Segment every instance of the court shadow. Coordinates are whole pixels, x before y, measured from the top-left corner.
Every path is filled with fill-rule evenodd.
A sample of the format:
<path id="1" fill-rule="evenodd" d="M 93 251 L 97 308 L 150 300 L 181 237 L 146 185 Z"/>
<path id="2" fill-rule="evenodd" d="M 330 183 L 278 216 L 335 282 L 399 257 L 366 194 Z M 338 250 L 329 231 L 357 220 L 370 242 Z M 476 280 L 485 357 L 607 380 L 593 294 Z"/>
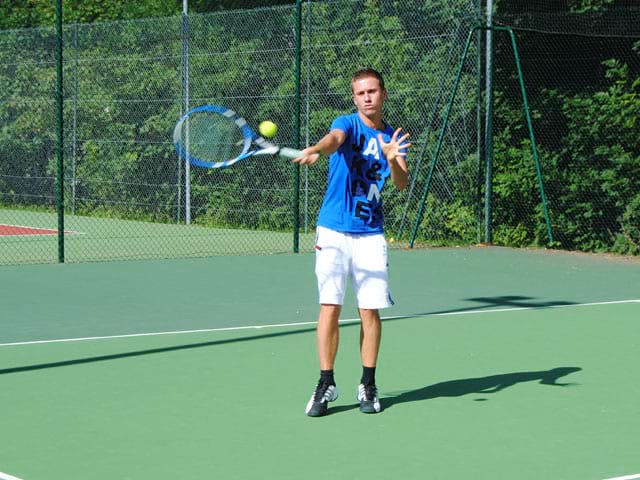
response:
<path id="1" fill-rule="evenodd" d="M 506 296 L 482 297 L 473 297 L 464 299 L 464 300 L 479 303 L 488 308 L 537 308 L 568 305 L 572 305 L 576 302 L 562 301 L 544 301 L 538 300 L 534 297 L 514 295 L 510 295 Z"/>
<path id="2" fill-rule="evenodd" d="M 347 405 L 341 405 L 333 407 L 329 406 L 328 413 L 329 415 L 336 414 L 356 409 L 360 408 L 359 407 L 359 403 L 354 402 L 353 404 Z"/>
<path id="3" fill-rule="evenodd" d="M 169 352 L 208 347 L 279 337 L 292 336 L 314 332 L 315 326 L 307 328 L 301 328 L 284 332 L 266 333 L 235 338 L 179 345 L 97 356 L 7 368 L 0 368 L 0 375 L 12 374 L 45 369 L 71 366 L 99 362 L 116 360 L 147 355 L 167 353 Z M 482 304 L 458 309 L 439 310 L 384 318 L 384 322 L 394 321 L 434 315 L 461 313 L 483 309 L 508 307 L 515 308 L 539 308 L 573 304 L 573 302 L 559 301 L 535 301 L 534 297 L 520 296 L 500 296 L 498 297 L 482 297 L 468 298 L 463 300 L 476 302 Z M 359 322 L 341 324 L 341 328 L 359 327 Z"/>
<path id="4" fill-rule="evenodd" d="M 45 369 L 64 367 L 130 358 L 155 354 L 160 354 L 184 350 L 217 346 L 236 343 L 308 333 L 315 331 L 315 327 L 310 327 L 288 331 L 248 336 L 204 342 L 177 345 L 141 350 L 74 359 L 15 367 L 0 369 L 0 375 L 12 374 Z"/>
<path id="5" fill-rule="evenodd" d="M 536 382 L 543 385 L 565 387 L 578 384 L 574 383 L 559 383 L 559 379 L 568 375 L 583 370 L 578 367 L 559 367 L 544 371 L 534 371 L 518 372 L 442 382 L 417 389 L 403 392 L 393 396 L 381 398 L 384 408 L 390 408 L 399 404 L 426 400 L 443 397 L 458 397 L 472 394 L 491 395 L 520 383 L 531 382 Z M 476 400 L 486 400 L 486 398 Z"/>
<path id="6" fill-rule="evenodd" d="M 384 319 L 384 321 L 389 321 L 406 319 L 425 316 L 453 314 L 469 312 L 479 313 L 486 309 L 488 311 L 499 309 L 530 309 L 556 307 L 561 306 L 576 305 L 576 302 L 560 300 L 541 300 L 534 297 L 515 295 L 508 296 L 480 297 L 463 298 L 462 301 L 467 302 L 474 302 L 477 304 L 460 308 L 437 310 L 397 316 Z"/>

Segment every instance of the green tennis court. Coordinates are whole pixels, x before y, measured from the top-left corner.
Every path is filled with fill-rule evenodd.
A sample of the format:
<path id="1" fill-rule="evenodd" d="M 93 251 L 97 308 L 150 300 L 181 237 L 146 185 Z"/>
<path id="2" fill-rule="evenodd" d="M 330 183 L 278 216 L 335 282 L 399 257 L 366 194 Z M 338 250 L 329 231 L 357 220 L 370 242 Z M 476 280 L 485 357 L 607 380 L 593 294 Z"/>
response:
<path id="1" fill-rule="evenodd" d="M 312 254 L 161 261 L 3 267 L 0 272 L 3 287 L 0 381 L 1 418 L 0 478 L 38 479 L 277 478 L 583 479 L 637 478 L 640 472 L 637 444 L 640 397 L 638 354 L 640 343 L 640 263 L 635 259 L 499 248 L 459 248 L 391 252 L 391 274 L 396 306 L 386 311 L 378 379 L 385 411 L 378 415 L 361 415 L 354 397 L 360 371 L 357 348 L 359 331 L 353 303 L 346 304 L 336 374 L 340 395 L 327 417 L 312 420 L 302 412 L 317 379 L 314 327 L 316 312 Z"/>

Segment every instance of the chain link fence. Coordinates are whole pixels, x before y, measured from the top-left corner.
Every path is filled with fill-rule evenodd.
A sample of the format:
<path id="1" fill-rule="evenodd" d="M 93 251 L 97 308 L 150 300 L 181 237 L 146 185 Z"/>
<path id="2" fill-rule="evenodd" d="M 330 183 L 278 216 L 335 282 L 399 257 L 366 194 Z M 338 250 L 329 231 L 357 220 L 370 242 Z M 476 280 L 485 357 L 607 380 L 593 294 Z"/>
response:
<path id="1" fill-rule="evenodd" d="M 308 13 L 306 39 L 309 46 L 303 76 L 305 91 L 305 113 L 304 130 L 310 143 L 319 140 L 337 112 L 348 112 L 353 110 L 350 88 L 351 75 L 355 69 L 371 66 L 386 74 L 385 82 L 389 93 L 385 117 L 390 124 L 411 133 L 413 146 L 407 159 L 411 176 L 409 189 L 399 193 L 390 184 L 384 193 L 386 236 L 396 239 L 396 246 L 405 246 L 414 226 L 430 164 L 430 157 L 469 29 L 478 21 L 478 13 L 472 2 L 452 2 L 429 6 L 418 0 L 401 4 L 382 2 L 325 2 L 311 3 Z M 420 241 L 432 243 L 466 243 L 475 241 L 477 227 L 474 214 L 477 154 L 476 105 L 476 54 L 475 50 L 466 62 L 460 95 L 455 102 L 454 119 L 447 131 L 447 141 L 434 181 L 428 214 L 420 226 Z M 312 230 L 321 202 L 327 175 L 327 163 L 315 165 L 303 173 L 305 214 L 304 231 Z M 461 210 L 470 213 L 458 215 Z"/>
<path id="2" fill-rule="evenodd" d="M 64 29 L 65 257 L 70 262 L 122 259 L 293 252 L 294 167 L 282 158 L 243 161 L 229 168 L 213 170 L 185 166 L 173 149 L 170 132 L 186 108 L 208 103 L 222 104 L 244 115 L 254 126 L 268 118 L 280 125 L 276 143 L 295 147 L 294 102 L 299 90 L 301 102 L 300 144 L 312 144 L 324 135 L 335 115 L 351 112 L 350 77 L 355 70 L 368 66 L 383 71 L 389 92 L 385 119 L 413 134 L 409 158 L 410 187 L 400 194 L 389 185 L 385 192 L 386 230 L 397 246 L 405 246 L 415 227 L 417 245 L 471 244 L 482 240 L 485 188 L 480 91 L 484 34 L 477 33 L 465 62 L 421 222 L 417 222 L 434 149 L 469 29 L 482 22 L 475 0 L 437 2 L 377 0 L 304 1 L 301 10 L 301 44 L 296 43 L 297 10 L 294 5 L 102 24 L 67 24 Z M 556 242 L 563 248 L 636 253 L 640 206 L 638 161 L 638 59 L 633 28 L 624 36 L 608 37 L 600 30 L 592 37 L 572 24 L 571 35 L 550 33 L 539 27 L 545 23 L 529 11 L 495 17 L 503 24 L 526 28 L 517 31 Z M 57 262 L 55 82 L 54 30 L 41 29 L 0 31 L 0 81 L 8 87 L 0 91 L 0 264 Z M 516 246 L 544 245 L 546 233 L 509 44 L 496 34 L 495 162 L 492 194 L 494 243 Z M 299 213 L 300 251 L 312 251 L 316 218 L 326 184 L 327 161 L 300 170 Z M 298 54 L 301 62 L 300 84 L 296 82 L 295 65 Z"/>
<path id="3" fill-rule="evenodd" d="M 586 2 L 555 1 L 544 0 L 535 6 L 522 4 L 517 11 L 503 11 L 496 18 L 499 23 L 515 28 L 527 87 L 554 236 L 554 245 L 562 249 L 640 255 L 640 54 L 640 6 L 636 1 L 620 0 L 586 7 Z M 506 35 L 496 34 L 494 90 L 496 95 L 494 133 L 495 164 L 493 183 L 493 242 L 513 246 L 546 245 L 548 241 L 526 127 L 511 46 Z"/>
<path id="4" fill-rule="evenodd" d="M 296 43 L 296 7 L 288 6 L 147 20 L 64 26 L 65 261 L 291 252 L 293 247 L 294 168 L 288 161 L 276 158 L 242 162 L 226 169 L 185 168 L 171 145 L 172 127 L 186 108 L 208 103 L 222 104 L 236 110 L 255 124 L 268 117 L 279 125 L 277 143 L 294 146 L 295 59 L 299 52 L 302 65 L 299 92 L 302 103 L 301 133 L 302 144 L 318 141 L 336 115 L 352 111 L 350 76 L 356 69 L 371 65 L 385 73 L 391 97 L 388 103 L 388 121 L 412 133 L 416 144 L 409 161 L 414 174 L 409 195 L 390 193 L 387 203 L 388 229 L 399 229 L 414 218 L 421 174 L 425 167 L 429 143 L 460 52 L 460 40 L 478 15 L 469 2 L 459 1 L 439 10 L 425 8 L 421 2 L 338 1 L 302 4 L 302 49 Z M 54 31 L 47 29 L 0 32 L 0 75 L 11 82 L 0 98 L 2 125 L 0 141 L 0 222 L 2 226 L 0 263 L 52 262 L 57 260 L 55 173 L 55 92 Z M 474 66 L 470 64 L 466 80 L 468 95 L 459 102 L 456 125 L 451 131 L 450 164 L 442 173 L 441 192 L 443 196 L 460 195 L 464 202 L 473 202 L 464 185 L 473 179 L 466 171 L 461 177 L 450 168 L 464 170 L 474 151 Z M 326 162 L 300 171 L 300 251 L 313 249 L 314 225 L 326 182 Z"/>

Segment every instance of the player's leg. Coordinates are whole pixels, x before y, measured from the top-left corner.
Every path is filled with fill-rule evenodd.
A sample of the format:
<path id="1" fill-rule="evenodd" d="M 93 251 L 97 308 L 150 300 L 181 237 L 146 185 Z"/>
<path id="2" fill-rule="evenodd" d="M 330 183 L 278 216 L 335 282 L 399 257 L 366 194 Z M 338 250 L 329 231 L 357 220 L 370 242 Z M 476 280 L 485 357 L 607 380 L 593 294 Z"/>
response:
<path id="1" fill-rule="evenodd" d="M 365 413 L 376 413 L 382 410 L 378 397 L 375 375 L 381 338 L 381 324 L 379 309 L 393 305 L 388 286 L 387 257 L 386 242 L 383 235 L 372 235 L 359 238 L 355 247 L 352 266 L 353 271 L 354 287 L 357 297 L 361 322 L 360 348 L 363 371 L 361 381 L 358 387 L 358 399 L 360 403 L 360 410 Z"/>
<path id="2" fill-rule="evenodd" d="M 334 365 L 339 343 L 339 319 L 342 307 L 341 305 L 327 304 L 321 304 L 317 327 L 317 345 L 321 371 L 333 371 Z"/>
<path id="3" fill-rule="evenodd" d="M 381 337 L 381 322 L 378 309 L 369 309 L 359 308 L 359 315 L 361 319 L 360 340 L 360 350 L 362 363 L 363 367 L 376 368 L 377 360 Z"/>
<path id="4" fill-rule="evenodd" d="M 321 304 L 317 328 L 317 345 L 320 364 L 320 378 L 317 383 L 314 392 L 307 404 L 305 411 L 308 416 L 316 417 L 326 415 L 328 408 L 328 403 L 337 399 L 338 393 L 333 370 L 339 342 L 339 319 L 341 311 L 341 305 L 329 304 Z"/>
<path id="5" fill-rule="evenodd" d="M 333 370 L 339 343 L 339 319 L 345 292 L 348 273 L 348 254 L 345 250 L 344 235 L 318 226 L 316 242 L 316 273 L 318 284 L 319 300 L 321 304 L 317 328 L 317 343 L 320 366 L 320 377 L 313 394 L 306 407 L 306 414 L 310 416 L 322 416 L 327 413 L 328 403 L 336 399 L 338 395 Z"/>
<path id="6" fill-rule="evenodd" d="M 378 396 L 375 374 L 381 337 L 381 322 L 378 309 L 368 309 L 360 308 L 359 312 L 361 320 L 360 343 L 360 349 L 362 364 L 362 375 L 358 389 L 358 393 L 357 398 L 360 403 L 360 410 L 364 413 L 379 413 L 382 409 Z"/>

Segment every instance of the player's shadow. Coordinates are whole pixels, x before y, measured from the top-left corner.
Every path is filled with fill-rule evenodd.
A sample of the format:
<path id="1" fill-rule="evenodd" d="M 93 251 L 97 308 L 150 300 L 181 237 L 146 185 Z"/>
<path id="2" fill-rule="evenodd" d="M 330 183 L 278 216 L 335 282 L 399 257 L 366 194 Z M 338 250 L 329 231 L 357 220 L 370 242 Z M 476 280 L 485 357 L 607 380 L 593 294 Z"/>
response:
<path id="1" fill-rule="evenodd" d="M 385 322 L 396 320 L 435 315 L 463 313 L 467 312 L 480 313 L 485 310 L 489 311 L 493 310 L 510 309 L 535 309 L 567 306 L 576 304 L 576 302 L 559 300 L 544 300 L 533 297 L 517 295 L 509 295 L 507 296 L 483 297 L 474 297 L 462 299 L 465 302 L 473 302 L 475 304 L 458 308 L 452 308 L 402 315 L 384 319 Z"/>
<path id="2" fill-rule="evenodd" d="M 283 332 L 267 333 L 242 337 L 154 348 L 129 352 L 125 352 L 36 364 L 4 368 L 0 368 L 0 375 L 12 374 L 45 369 L 63 367 L 123 359 L 134 357 L 173 352 L 182 350 L 216 346 L 279 337 L 285 337 L 312 332 L 316 330 L 316 327 L 300 328 Z M 429 311 L 385 318 L 383 322 L 397 321 L 442 314 L 452 314 L 472 311 L 476 312 L 485 309 L 510 307 L 511 308 L 540 308 L 556 306 L 571 305 L 573 302 L 561 301 L 540 301 L 532 297 L 510 295 L 512 296 L 486 297 L 477 297 L 465 299 L 467 301 L 471 301 L 481 304 L 461 308 Z M 340 328 L 351 328 L 360 326 L 358 322 L 343 324 Z"/>
<path id="3" fill-rule="evenodd" d="M 500 374 L 483 377 L 446 381 L 413 390 L 406 391 L 390 396 L 380 395 L 383 408 L 388 409 L 396 405 L 404 403 L 422 401 L 443 397 L 458 397 L 473 394 L 488 395 L 496 393 L 520 383 L 529 382 L 536 382 L 543 385 L 564 387 L 577 384 L 575 383 L 559 383 L 559 379 L 582 369 L 578 367 L 559 367 L 544 371 L 531 371 Z M 344 406 L 338 406 L 330 409 L 330 413 L 336 413 L 357 408 L 356 404 Z M 486 400 L 486 398 L 480 398 L 475 400 Z"/>

